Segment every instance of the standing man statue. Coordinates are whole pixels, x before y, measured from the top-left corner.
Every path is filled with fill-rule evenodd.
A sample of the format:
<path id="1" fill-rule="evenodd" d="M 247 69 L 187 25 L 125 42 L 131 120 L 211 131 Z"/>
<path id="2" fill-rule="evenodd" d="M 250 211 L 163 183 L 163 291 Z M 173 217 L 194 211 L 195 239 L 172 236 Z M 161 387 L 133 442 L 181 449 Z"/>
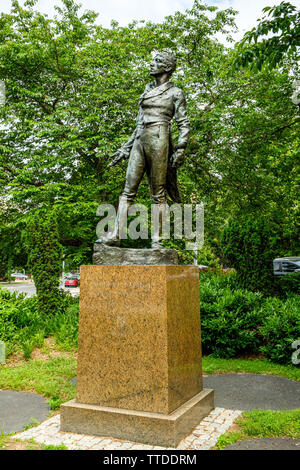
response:
<path id="1" fill-rule="evenodd" d="M 183 91 L 175 86 L 169 79 L 176 68 L 176 58 L 169 53 L 161 52 L 156 55 L 150 66 L 150 74 L 154 77 L 155 81 L 147 86 L 139 101 L 139 108 L 136 123 L 136 128 L 127 143 L 113 155 L 113 159 L 109 166 L 115 165 L 121 160 L 130 156 L 127 170 L 125 187 L 121 196 L 114 230 L 109 238 L 97 240 L 108 245 L 120 246 L 120 235 L 124 221 L 127 221 L 127 212 L 129 207 L 133 202 L 144 173 L 146 172 L 150 188 L 151 198 L 160 213 L 166 209 L 166 197 L 167 193 L 173 202 L 181 202 L 177 181 L 177 168 L 183 163 L 185 150 L 188 142 L 190 124 L 187 115 L 185 97 Z M 179 132 L 177 145 L 173 148 L 171 132 L 171 123 L 173 116 L 177 124 Z M 161 230 L 152 237 L 152 248 L 161 248 Z"/>

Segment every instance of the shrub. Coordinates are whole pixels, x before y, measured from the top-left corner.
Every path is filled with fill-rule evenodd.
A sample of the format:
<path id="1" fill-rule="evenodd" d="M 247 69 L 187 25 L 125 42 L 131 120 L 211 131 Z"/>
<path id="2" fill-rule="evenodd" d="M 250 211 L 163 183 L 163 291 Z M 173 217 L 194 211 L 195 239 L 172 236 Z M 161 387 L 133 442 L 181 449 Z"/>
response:
<path id="1" fill-rule="evenodd" d="M 37 296 L 40 312 L 49 315 L 53 315 L 57 314 L 61 307 L 62 297 L 59 288 L 59 282 L 62 266 L 62 256 L 63 250 L 59 241 L 58 226 L 54 214 L 37 213 L 29 218 L 26 229 L 23 233 L 23 237 L 28 255 L 28 262 L 32 272 L 37 292 Z"/>
<path id="2" fill-rule="evenodd" d="M 204 354 L 211 354 L 216 357 L 233 357 L 245 353 L 254 352 L 258 352 L 260 343 L 260 336 L 258 328 L 261 321 L 261 316 L 258 312 L 258 308 L 262 300 L 262 293 L 255 293 L 240 289 L 233 291 L 228 287 L 223 287 L 214 280 L 210 279 L 204 286 L 200 284 L 201 300 L 202 345 Z M 219 276 L 219 283 L 226 282 L 226 276 Z"/>
<path id="3" fill-rule="evenodd" d="M 77 344 L 78 334 L 78 299 L 74 299 L 69 295 L 61 295 L 60 309 L 56 316 L 50 316 L 39 310 L 39 304 L 36 297 L 28 298 L 21 294 L 11 293 L 8 291 L 0 289 L 0 339 L 6 343 L 8 356 L 18 348 L 22 350 L 26 359 L 29 359 L 34 348 L 41 348 L 45 338 L 54 335 L 58 343 L 68 349 L 74 348 Z"/>
<path id="4" fill-rule="evenodd" d="M 198 253 L 197 260 L 198 264 L 203 265 L 205 265 L 211 268 L 213 268 L 221 270 L 220 261 L 218 257 L 215 254 L 213 250 L 209 244 L 204 244 L 204 246 L 200 249 Z"/>
<path id="5" fill-rule="evenodd" d="M 235 268 L 237 273 L 237 279 L 241 287 L 252 291 L 261 290 L 265 292 L 272 292 L 274 285 L 273 260 L 278 254 L 278 242 L 276 234 L 276 228 L 270 224 L 262 217 L 247 216 L 236 221 L 231 219 L 223 231 L 221 238 L 221 247 L 224 257 L 231 267 Z"/>
<path id="6" fill-rule="evenodd" d="M 292 345 L 293 342 L 300 339 L 300 297 L 295 295 L 284 301 L 274 298 L 267 298 L 262 308 L 264 312 L 264 320 L 260 330 L 263 336 L 264 345 L 259 349 L 271 360 L 280 363 L 291 363 L 291 357 L 293 352 Z"/>
<path id="7" fill-rule="evenodd" d="M 276 294 L 282 298 L 286 298 L 292 294 L 299 294 L 300 290 L 300 272 L 296 272 L 298 273 L 292 273 L 287 275 L 277 276 L 275 277 L 274 282 L 274 290 Z"/>

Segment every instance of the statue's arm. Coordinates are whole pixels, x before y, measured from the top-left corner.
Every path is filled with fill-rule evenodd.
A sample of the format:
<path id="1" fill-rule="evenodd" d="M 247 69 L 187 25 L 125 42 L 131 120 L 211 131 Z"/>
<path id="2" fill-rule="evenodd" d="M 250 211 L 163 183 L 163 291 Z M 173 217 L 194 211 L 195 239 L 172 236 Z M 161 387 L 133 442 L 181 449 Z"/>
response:
<path id="1" fill-rule="evenodd" d="M 135 129 L 130 138 L 120 149 L 115 152 L 112 156 L 113 159 L 109 165 L 110 167 L 115 165 L 120 161 L 125 158 L 125 159 L 129 158 L 130 152 L 134 142 L 137 130 L 138 129 Z"/>
<path id="2" fill-rule="evenodd" d="M 183 163 L 186 146 L 187 146 L 190 132 L 190 122 L 188 116 L 187 117 L 186 100 L 183 91 L 178 89 L 175 94 L 174 99 L 174 107 L 175 105 L 174 118 L 178 127 L 179 133 L 177 145 L 175 147 L 175 152 L 173 156 L 172 162 L 172 166 L 178 167 Z"/>
<path id="3" fill-rule="evenodd" d="M 137 131 L 136 127 L 128 141 L 122 146 L 120 150 L 127 156 L 127 158 L 129 157 L 131 149 L 133 145 L 133 143 L 135 139 Z"/>
<path id="4" fill-rule="evenodd" d="M 137 127 L 136 127 L 131 136 L 129 140 L 116 152 L 112 156 L 113 159 L 109 165 L 109 166 L 113 166 L 123 159 L 129 158 L 130 154 L 137 132 Z M 139 111 L 136 120 L 136 124 L 137 126 L 142 123 L 143 119 L 142 118 L 142 111 L 141 107 L 139 107 Z M 146 87 L 145 93 L 146 92 L 148 88 Z"/>

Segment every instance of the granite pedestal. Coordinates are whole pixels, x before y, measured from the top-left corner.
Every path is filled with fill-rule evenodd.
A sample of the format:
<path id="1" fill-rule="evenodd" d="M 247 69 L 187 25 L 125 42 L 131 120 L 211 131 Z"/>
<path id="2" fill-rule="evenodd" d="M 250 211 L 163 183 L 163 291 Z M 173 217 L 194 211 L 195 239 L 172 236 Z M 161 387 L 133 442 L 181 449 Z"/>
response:
<path id="1" fill-rule="evenodd" d="M 159 265 L 99 265 L 81 267 L 81 279 L 77 387 L 77 398 L 61 406 L 61 430 L 65 431 L 113 437 L 161 446 L 175 447 L 214 407 L 212 390 L 203 390 L 201 363 L 200 312 L 198 268 L 193 266 Z"/>

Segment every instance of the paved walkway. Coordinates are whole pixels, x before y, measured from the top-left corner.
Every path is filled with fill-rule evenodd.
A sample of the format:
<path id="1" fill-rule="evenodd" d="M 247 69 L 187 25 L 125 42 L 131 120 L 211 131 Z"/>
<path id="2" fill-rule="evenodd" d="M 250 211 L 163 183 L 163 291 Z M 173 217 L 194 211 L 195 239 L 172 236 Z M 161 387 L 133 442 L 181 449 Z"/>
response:
<path id="1" fill-rule="evenodd" d="M 1 286 L 4 289 L 6 289 L 12 292 L 15 292 L 24 293 L 29 297 L 36 295 L 36 290 L 35 286 L 33 282 L 17 282 L 19 283 L 8 284 L 2 283 Z M 63 289 L 68 292 L 73 296 L 79 296 L 80 292 L 80 287 L 71 288 L 65 287 Z M 62 288 L 62 285 L 60 285 L 60 288 Z"/>
<path id="2" fill-rule="evenodd" d="M 300 439 L 280 438 L 262 438 L 258 439 L 255 439 L 240 441 L 230 445 L 223 450 L 296 450 L 300 451 Z"/>
<path id="3" fill-rule="evenodd" d="M 146 445 L 133 442 L 104 437 L 84 435 L 60 431 L 60 414 L 48 419 L 38 426 L 17 434 L 12 437 L 15 439 L 22 439 L 24 440 L 33 438 L 36 442 L 48 445 L 59 445 L 63 444 L 70 450 L 160 450 L 165 450 L 165 447 Z M 188 450 L 208 450 L 214 446 L 221 435 L 226 432 L 236 419 L 242 412 L 238 410 L 233 411 L 220 408 L 216 408 L 205 418 L 204 418 L 191 434 L 180 443 L 177 449 Z"/>
<path id="4" fill-rule="evenodd" d="M 269 410 L 294 409 L 300 408 L 300 382 L 287 379 L 287 378 L 269 375 L 257 374 L 237 374 L 222 374 L 203 377 L 204 388 L 214 389 L 215 393 L 215 406 L 222 407 L 228 409 L 241 409 L 245 411 L 256 409 Z"/>
<path id="5" fill-rule="evenodd" d="M 300 386 L 299 382 L 276 376 L 253 374 L 222 374 L 204 377 L 204 387 L 215 389 L 215 409 L 205 418 L 199 424 L 192 433 L 180 443 L 177 449 L 196 450 L 209 450 L 215 445 L 219 437 L 227 431 L 243 410 L 258 409 L 291 409 L 300 408 Z M 48 445 L 59 445 L 64 444 L 68 449 L 97 450 L 101 449 L 112 450 L 165 449 L 162 447 L 145 445 L 138 443 L 115 439 L 108 437 L 91 436 L 79 434 L 60 432 L 60 426 L 60 414 L 48 419 L 38 426 L 17 434 L 13 438 L 24 439 L 33 438 L 36 442 Z M 268 445 L 279 446 L 278 442 L 272 444 L 269 439 Z M 286 439 L 282 445 L 289 445 Z M 265 445 L 261 442 L 256 445 Z M 241 446 L 249 444 L 240 443 Z"/>
<path id="6" fill-rule="evenodd" d="M 48 418 L 50 413 L 50 408 L 45 398 L 37 394 L 8 390 L 2 390 L 0 393 L 0 434 L 2 432 L 6 434 L 23 430 L 25 426 L 34 422 L 41 422 Z"/>

